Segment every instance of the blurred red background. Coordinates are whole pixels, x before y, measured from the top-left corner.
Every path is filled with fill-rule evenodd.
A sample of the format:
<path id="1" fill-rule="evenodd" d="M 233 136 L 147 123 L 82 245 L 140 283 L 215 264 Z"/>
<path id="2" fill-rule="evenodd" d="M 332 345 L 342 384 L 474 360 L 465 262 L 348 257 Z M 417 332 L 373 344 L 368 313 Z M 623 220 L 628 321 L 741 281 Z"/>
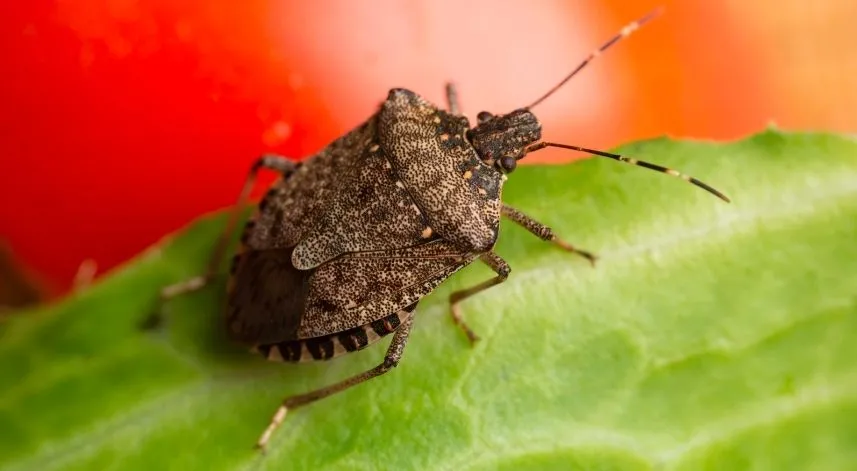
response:
<path id="1" fill-rule="evenodd" d="M 264 150 L 305 157 L 372 114 L 391 86 L 408 87 L 441 104 L 444 81 L 455 79 L 468 117 L 484 109 L 501 113 L 526 104 L 548 89 L 591 50 L 631 20 L 661 4 L 667 7 L 664 15 L 615 48 L 537 109 L 548 139 L 606 149 L 629 140 L 660 135 L 730 139 L 758 131 L 772 122 L 783 128 L 857 132 L 857 58 L 851 50 L 857 5 L 853 0 L 694 1 L 551 1 L 535 2 L 379 1 L 374 2 L 257 0 L 226 2 L 155 0 L 62 0 L 7 4 L 0 19 L 2 124 L 0 188 L 0 237 L 11 246 L 16 258 L 34 271 L 53 295 L 68 289 L 83 260 L 93 260 L 102 274 L 201 214 L 233 203 L 251 161 Z M 527 160 L 560 161 L 579 156 L 546 151 Z"/>

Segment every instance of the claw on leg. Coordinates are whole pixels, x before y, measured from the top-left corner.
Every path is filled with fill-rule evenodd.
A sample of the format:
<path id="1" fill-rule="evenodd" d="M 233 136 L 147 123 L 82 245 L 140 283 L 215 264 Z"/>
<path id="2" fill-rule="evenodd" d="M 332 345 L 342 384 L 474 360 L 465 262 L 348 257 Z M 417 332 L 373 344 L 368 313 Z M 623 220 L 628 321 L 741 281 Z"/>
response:
<path id="1" fill-rule="evenodd" d="M 162 299 L 170 299 L 183 294 L 195 291 L 205 286 L 211 276 L 204 275 L 200 275 L 181 282 L 164 287 L 161 292 Z"/>
<path id="2" fill-rule="evenodd" d="M 472 347 L 481 339 L 464 321 L 460 312 L 460 307 L 457 300 L 453 300 L 451 304 L 451 316 L 454 322 L 466 335 Z"/>
<path id="3" fill-rule="evenodd" d="M 554 236 L 551 241 L 556 245 L 562 249 L 571 253 L 574 253 L 587 259 L 590 263 L 592 267 L 595 267 L 597 259 L 597 256 L 588 251 L 582 250 L 576 248 L 572 245 Z"/>
<path id="4" fill-rule="evenodd" d="M 256 443 L 256 448 L 264 453 L 266 450 L 267 444 L 275 431 L 283 422 L 287 414 L 288 410 L 285 405 L 281 405 L 272 418 L 269 424 Z"/>

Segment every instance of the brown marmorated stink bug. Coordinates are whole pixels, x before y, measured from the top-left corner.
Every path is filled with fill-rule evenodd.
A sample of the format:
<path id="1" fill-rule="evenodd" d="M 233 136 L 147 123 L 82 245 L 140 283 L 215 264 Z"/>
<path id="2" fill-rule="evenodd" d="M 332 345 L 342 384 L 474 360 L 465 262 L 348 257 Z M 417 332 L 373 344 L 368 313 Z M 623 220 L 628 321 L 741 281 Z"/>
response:
<path id="1" fill-rule="evenodd" d="M 227 328 L 231 338 L 254 348 L 270 360 L 291 362 L 325 360 L 362 349 L 388 334 L 394 334 L 381 365 L 332 385 L 285 399 L 256 444 L 263 449 L 287 412 L 386 373 L 398 364 L 407 342 L 417 302 L 452 274 L 478 258 L 496 272 L 496 277 L 450 296 L 452 318 L 472 342 L 478 338 L 460 317 L 459 302 L 506 280 L 511 266 L 493 251 L 502 214 L 536 236 L 595 262 L 594 256 L 561 240 L 547 227 L 501 201 L 501 189 L 507 177 L 526 154 L 551 146 L 586 152 L 679 177 L 729 202 L 726 196 L 702 182 L 673 170 L 619 155 L 562 144 L 540 141 L 542 126 L 530 110 L 553 93 L 601 53 L 654 17 L 656 11 L 630 24 L 594 52 L 560 82 L 531 105 L 503 115 L 480 112 L 474 128 L 459 112 L 454 87 L 447 85 L 448 110 L 442 110 L 407 89 L 392 89 L 378 112 L 361 125 L 300 164 L 279 156 L 264 156 L 252 166 L 237 207 L 213 255 L 207 274 L 164 288 L 163 299 L 203 287 L 215 272 L 258 171 L 264 167 L 280 174 L 243 230 L 241 249 L 233 258 L 228 286 Z"/>

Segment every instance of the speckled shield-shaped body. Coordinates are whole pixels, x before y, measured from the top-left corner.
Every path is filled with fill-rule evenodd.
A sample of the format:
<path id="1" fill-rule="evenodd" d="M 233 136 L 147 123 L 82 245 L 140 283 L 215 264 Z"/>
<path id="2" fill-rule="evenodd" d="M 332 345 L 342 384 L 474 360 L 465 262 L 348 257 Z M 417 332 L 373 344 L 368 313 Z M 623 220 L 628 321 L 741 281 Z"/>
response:
<path id="1" fill-rule="evenodd" d="M 274 184 L 260 203 L 257 213 L 246 226 L 242 248 L 233 263 L 227 318 L 228 330 L 234 339 L 257 347 L 270 358 L 290 361 L 324 359 L 364 347 L 394 330 L 412 312 L 417 302 L 452 274 L 495 245 L 500 219 L 500 193 L 506 176 L 482 160 L 468 139 L 469 120 L 439 109 L 408 90 L 393 89 L 377 113 L 359 127 L 334 142 Z"/>
<path id="2" fill-rule="evenodd" d="M 653 16 L 649 15 L 628 25 L 575 68 L 563 80 L 530 105 L 504 114 L 478 113 L 475 128 L 455 110 L 459 109 L 454 86 L 447 84 L 447 112 L 409 91 L 394 88 L 376 113 L 363 124 L 299 165 L 281 156 L 263 156 L 252 167 L 239 201 L 245 201 L 254 184 L 257 171 L 263 168 L 280 172 L 281 178 L 270 188 L 243 232 L 241 248 L 233 260 L 228 291 L 227 326 L 231 338 L 254 347 L 272 361 L 324 360 L 363 348 L 392 332 L 393 336 L 383 360 L 373 368 L 324 387 L 285 398 L 256 444 L 263 449 L 288 412 L 391 371 L 400 361 L 413 325 L 413 313 L 419 301 L 455 272 L 477 259 L 493 271 L 496 276 L 449 295 L 450 317 L 473 344 L 480 338 L 461 317 L 461 302 L 506 281 L 512 266 L 494 251 L 502 215 L 540 239 L 594 263 L 596 256 L 559 238 L 551 228 L 500 201 L 505 178 L 527 154 L 550 147 L 581 151 L 676 176 L 728 201 L 727 197 L 707 184 L 675 170 L 625 156 L 565 144 L 541 141 L 541 125 L 531 111 L 595 58 Z M 234 214 L 213 255 L 208 274 L 162 289 L 164 299 L 205 286 L 218 264 L 238 213 Z"/>

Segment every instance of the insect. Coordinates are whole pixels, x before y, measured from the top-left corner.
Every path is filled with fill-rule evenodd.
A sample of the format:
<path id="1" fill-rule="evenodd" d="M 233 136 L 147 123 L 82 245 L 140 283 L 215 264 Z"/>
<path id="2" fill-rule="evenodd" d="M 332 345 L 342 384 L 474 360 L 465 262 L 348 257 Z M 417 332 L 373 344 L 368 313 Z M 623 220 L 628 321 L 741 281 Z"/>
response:
<path id="1" fill-rule="evenodd" d="M 453 273 L 477 260 L 489 266 L 497 276 L 450 296 L 451 317 L 473 343 L 479 338 L 462 319 L 460 302 L 506 280 L 512 268 L 493 250 L 503 215 L 541 239 L 594 262 L 595 256 L 558 238 L 551 229 L 501 201 L 502 186 L 521 158 L 550 146 L 580 151 L 677 176 L 729 202 L 727 197 L 705 183 L 671 169 L 611 153 L 540 140 L 542 127 L 531 111 L 608 48 L 657 15 L 656 11 L 630 24 L 586 58 L 559 83 L 527 107 L 504 114 L 479 113 L 475 128 L 460 114 L 455 87 L 447 85 L 447 110 L 440 109 L 409 90 L 392 89 L 376 115 L 301 164 L 272 154 L 254 163 L 239 198 L 239 204 L 214 252 L 208 274 L 163 289 L 164 299 L 203 287 L 219 265 L 243 202 L 247 199 L 261 168 L 276 171 L 281 178 L 272 185 L 243 229 L 239 252 L 233 257 L 228 286 L 227 328 L 232 339 L 251 346 L 271 360 L 293 362 L 329 359 L 364 348 L 388 334 L 394 334 L 382 363 L 370 370 L 321 389 L 285 398 L 256 444 L 263 449 L 288 412 L 388 372 L 399 363 L 409 336 L 417 303 Z"/>

